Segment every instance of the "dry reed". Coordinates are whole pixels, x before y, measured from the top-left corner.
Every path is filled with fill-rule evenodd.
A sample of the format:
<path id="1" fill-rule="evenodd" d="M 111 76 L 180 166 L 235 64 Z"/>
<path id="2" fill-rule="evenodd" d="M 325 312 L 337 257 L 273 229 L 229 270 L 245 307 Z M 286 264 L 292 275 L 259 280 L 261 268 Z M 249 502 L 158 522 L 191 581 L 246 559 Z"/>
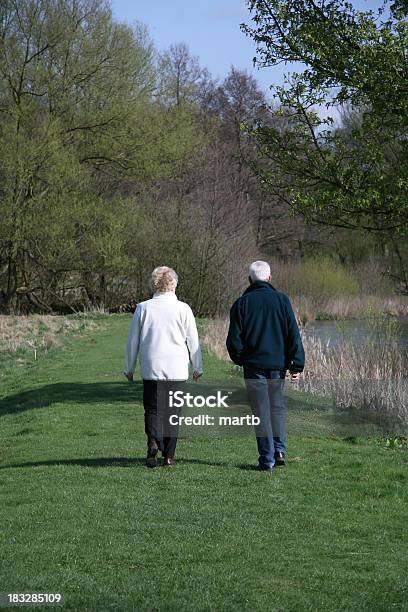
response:
<path id="1" fill-rule="evenodd" d="M 400 420 L 406 423 L 408 419 L 408 388 L 406 376 L 408 361 L 407 351 L 400 348 L 395 333 L 391 330 L 388 334 L 385 326 L 381 341 L 368 337 L 364 344 L 356 344 L 344 338 L 335 344 L 323 343 L 319 338 L 302 335 L 306 354 L 303 389 L 307 392 L 315 395 L 331 397 L 339 409 L 356 409 L 366 416 L 383 414 Z M 203 341 L 210 353 L 222 360 L 229 360 L 225 344 L 229 321 L 223 318 L 207 322 Z"/>
<path id="2" fill-rule="evenodd" d="M 80 331 L 90 330 L 96 328 L 96 323 L 90 319 L 81 318 L 77 319 L 51 315 L 30 315 L 26 316 L 0 315 L 0 352 L 6 352 L 15 353 L 21 349 L 26 350 L 33 353 L 36 359 L 38 351 L 42 350 L 46 351 L 55 346 L 59 345 L 61 338 L 68 334 Z"/>

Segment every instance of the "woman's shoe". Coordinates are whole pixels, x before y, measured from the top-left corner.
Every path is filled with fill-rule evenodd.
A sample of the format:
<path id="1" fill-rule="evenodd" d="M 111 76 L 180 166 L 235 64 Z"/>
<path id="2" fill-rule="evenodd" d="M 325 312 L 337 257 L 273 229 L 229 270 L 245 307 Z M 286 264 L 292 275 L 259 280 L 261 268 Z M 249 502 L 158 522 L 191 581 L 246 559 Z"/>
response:
<path id="1" fill-rule="evenodd" d="M 146 466 L 150 468 L 153 468 L 157 466 L 157 455 L 158 449 L 149 449 L 146 460 Z"/>
<path id="2" fill-rule="evenodd" d="M 176 463 L 173 458 L 165 457 L 164 459 L 163 466 L 166 467 L 170 467 L 175 465 Z"/>

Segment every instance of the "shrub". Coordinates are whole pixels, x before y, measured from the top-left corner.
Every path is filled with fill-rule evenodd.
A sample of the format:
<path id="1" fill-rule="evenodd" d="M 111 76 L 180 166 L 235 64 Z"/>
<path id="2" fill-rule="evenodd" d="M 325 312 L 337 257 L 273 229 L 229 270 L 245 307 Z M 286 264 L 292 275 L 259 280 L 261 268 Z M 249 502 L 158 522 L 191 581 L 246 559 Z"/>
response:
<path id="1" fill-rule="evenodd" d="M 272 267 L 272 275 L 278 287 L 293 297 L 298 295 L 305 296 L 314 297 L 327 300 L 336 296 L 344 295 L 353 296 L 359 294 L 359 284 L 357 279 L 354 274 L 332 259 L 328 257 L 322 257 L 320 258 L 312 258 L 300 263 L 276 263 Z"/>

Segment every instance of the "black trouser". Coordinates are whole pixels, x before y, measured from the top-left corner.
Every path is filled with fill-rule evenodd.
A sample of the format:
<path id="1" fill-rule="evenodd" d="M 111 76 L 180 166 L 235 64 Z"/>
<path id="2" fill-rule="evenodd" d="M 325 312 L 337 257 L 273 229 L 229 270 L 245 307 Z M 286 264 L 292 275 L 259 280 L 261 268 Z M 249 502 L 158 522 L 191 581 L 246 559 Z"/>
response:
<path id="1" fill-rule="evenodd" d="M 147 445 L 150 453 L 159 448 L 165 458 L 173 458 L 175 453 L 179 428 L 178 424 L 172 425 L 169 419 L 170 415 L 179 415 L 181 409 L 176 407 L 169 408 L 168 401 L 169 391 L 176 391 L 180 384 L 175 381 L 165 381 L 149 380 L 143 379 L 143 398 L 145 422 L 145 432 L 147 436 Z"/>

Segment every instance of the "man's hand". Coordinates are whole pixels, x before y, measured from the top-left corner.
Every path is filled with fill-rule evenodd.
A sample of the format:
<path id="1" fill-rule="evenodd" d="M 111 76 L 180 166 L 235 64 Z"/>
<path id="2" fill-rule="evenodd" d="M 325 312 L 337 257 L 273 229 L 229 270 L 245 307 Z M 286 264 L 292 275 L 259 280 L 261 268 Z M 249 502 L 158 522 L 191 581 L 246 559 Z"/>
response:
<path id="1" fill-rule="evenodd" d="M 129 382 L 133 382 L 133 373 L 131 372 L 124 372 L 124 374 L 128 380 Z"/>
<path id="2" fill-rule="evenodd" d="M 197 371 L 194 371 L 193 374 L 193 379 L 196 383 L 202 375 L 203 374 Z"/>
<path id="3" fill-rule="evenodd" d="M 300 372 L 289 372 L 291 382 L 297 382 L 300 380 L 301 374 Z"/>

